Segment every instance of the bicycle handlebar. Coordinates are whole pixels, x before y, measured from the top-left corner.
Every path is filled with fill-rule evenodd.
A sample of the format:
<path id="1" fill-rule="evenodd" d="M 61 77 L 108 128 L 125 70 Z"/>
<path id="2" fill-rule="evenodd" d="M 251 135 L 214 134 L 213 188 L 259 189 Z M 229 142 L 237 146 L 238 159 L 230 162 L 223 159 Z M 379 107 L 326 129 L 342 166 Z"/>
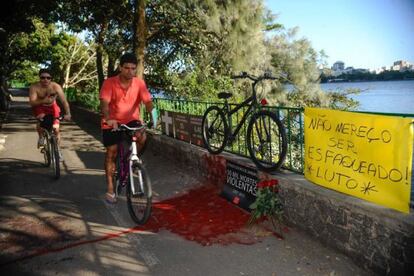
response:
<path id="1" fill-rule="evenodd" d="M 141 124 L 143 125 L 136 127 L 129 127 L 128 125 L 124 124 L 118 125 L 120 126 L 116 129 L 112 129 L 112 131 L 137 131 L 145 128 L 148 126 L 144 123 Z"/>

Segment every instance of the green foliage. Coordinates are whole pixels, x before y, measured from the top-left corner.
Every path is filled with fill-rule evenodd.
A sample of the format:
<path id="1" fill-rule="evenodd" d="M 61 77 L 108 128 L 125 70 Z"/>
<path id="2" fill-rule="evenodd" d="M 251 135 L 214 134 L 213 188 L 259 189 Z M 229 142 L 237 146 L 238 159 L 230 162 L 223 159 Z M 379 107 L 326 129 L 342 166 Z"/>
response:
<path id="1" fill-rule="evenodd" d="M 306 38 L 296 39 L 297 28 L 286 31 L 282 31 L 272 37 L 266 42 L 268 46 L 268 51 L 271 57 L 270 64 L 275 75 L 287 75 L 280 79 L 280 83 L 273 85 L 268 94 L 268 97 L 273 105 L 296 107 L 323 107 L 343 109 L 350 109 L 356 107 L 359 103 L 347 97 L 351 94 L 359 92 L 357 91 L 348 91 L 326 92 L 321 90 L 320 83 L 321 74 L 317 66 L 325 63 L 326 54 L 322 51 L 318 53 L 311 47 L 311 43 Z"/>
<path id="2" fill-rule="evenodd" d="M 72 102 L 76 102 L 81 105 L 85 107 L 95 111 L 99 111 L 100 102 L 99 99 L 99 92 L 96 88 L 86 91 L 80 91 L 74 88 L 67 88 L 69 89 L 65 89 L 65 94 L 68 100 Z"/>
<path id="3" fill-rule="evenodd" d="M 4 75 L 9 76 L 10 74 L 15 68 L 16 61 L 21 61 L 26 58 L 19 50 L 19 46 L 15 44 L 14 40 L 16 36 L 20 35 L 22 33 L 30 33 L 34 28 L 32 23 L 34 18 L 41 18 L 45 21 L 49 22 L 50 18 L 50 11 L 56 7 L 58 1 L 46 0 L 31 1 L 25 0 L 18 1 L 7 1 L 7 3 L 2 4 L 1 10 L 2 12 L 0 18 L 0 76 Z"/>
<path id="4" fill-rule="evenodd" d="M 228 77 L 223 77 L 217 76 L 214 78 L 204 73 L 204 71 L 198 68 L 190 72 L 186 73 L 174 73 L 170 75 L 171 85 L 167 91 L 168 95 L 174 97 L 179 97 L 187 99 L 200 100 L 212 100 L 217 99 L 217 94 L 224 90 L 230 90 L 232 87 L 232 80 Z"/>
<path id="5" fill-rule="evenodd" d="M 284 30 L 282 25 L 276 21 L 276 17 L 265 8 L 262 0 L 236 0 L 222 1 L 208 0 L 204 1 L 196 0 L 177 1 L 167 0 L 146 0 L 146 25 L 145 74 L 146 82 L 151 89 L 161 91 L 173 97 L 202 100 L 206 99 L 214 100 L 218 91 L 229 90 L 235 94 L 235 101 L 245 98 L 250 92 L 250 83 L 241 81 L 233 83 L 227 77 L 242 70 L 258 75 L 269 69 L 276 75 L 286 74 L 286 78 L 261 86 L 262 96 L 266 96 L 271 104 L 292 107 L 319 106 L 345 109 L 354 107 L 356 103 L 348 99 L 346 93 L 324 93 L 319 86 L 320 74 L 317 66 L 323 64 L 327 55 L 315 51 L 308 40 L 295 38 L 296 30 Z M 109 75 L 113 72 L 116 60 L 122 52 L 133 48 L 136 25 L 135 1 L 107 0 L 100 1 L 74 0 L 72 1 L 58 1 L 58 5 L 52 4 L 48 17 L 53 16 L 56 22 L 61 22 L 59 30 L 53 25 L 37 20 L 32 21 L 34 32 L 26 34 L 14 33 L 12 47 L 7 54 L 12 57 L 14 76 L 26 81 L 33 81 L 33 67 L 36 63 L 51 66 L 56 80 L 66 87 L 75 87 L 80 91 L 96 91 L 97 75 L 101 81 L 106 70 Z M 88 41 L 81 41 L 66 30 L 86 32 Z M 292 84 L 293 90 L 286 89 L 286 84 Z M 271 30 L 272 37 L 264 35 Z M 23 64 L 23 60 L 31 61 Z"/>
<path id="6" fill-rule="evenodd" d="M 30 61 L 27 60 L 22 62 L 20 67 L 16 70 L 10 75 L 10 79 L 14 80 L 15 81 L 29 85 L 37 81 L 38 81 L 38 68 L 37 63 Z"/>

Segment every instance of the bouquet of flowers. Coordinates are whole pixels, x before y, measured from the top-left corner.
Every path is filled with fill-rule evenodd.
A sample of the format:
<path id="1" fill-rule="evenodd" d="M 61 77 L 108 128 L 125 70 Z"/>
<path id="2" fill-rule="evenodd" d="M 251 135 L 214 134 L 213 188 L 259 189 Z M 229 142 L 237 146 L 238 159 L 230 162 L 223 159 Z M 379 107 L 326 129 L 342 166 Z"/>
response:
<path id="1" fill-rule="evenodd" d="M 248 206 L 252 209 L 250 218 L 247 224 L 252 224 L 260 220 L 270 220 L 273 226 L 281 236 L 282 232 L 281 229 L 281 225 L 283 210 L 283 206 L 280 200 L 278 192 L 279 192 L 278 182 L 275 178 L 270 180 L 265 180 L 258 183 L 257 186 L 258 190 L 255 202 Z"/>

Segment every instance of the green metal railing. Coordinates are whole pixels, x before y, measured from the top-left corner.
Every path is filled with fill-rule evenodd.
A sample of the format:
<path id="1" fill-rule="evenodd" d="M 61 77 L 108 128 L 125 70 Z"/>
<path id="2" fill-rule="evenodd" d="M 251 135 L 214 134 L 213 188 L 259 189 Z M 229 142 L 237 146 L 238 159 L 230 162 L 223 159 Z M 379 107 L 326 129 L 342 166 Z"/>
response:
<path id="1" fill-rule="evenodd" d="M 288 141 L 288 153 L 284 164 L 284 168 L 299 173 L 303 173 L 304 163 L 304 150 L 303 109 L 299 108 L 276 107 L 271 106 L 265 108 L 275 113 L 280 118 L 286 129 Z M 223 103 L 216 103 L 196 101 L 178 100 L 155 98 L 154 101 L 155 106 L 160 110 L 164 110 L 169 111 L 202 116 L 207 108 L 212 105 L 223 106 Z M 234 143 L 225 148 L 226 151 L 242 156 L 249 157 L 245 140 L 248 122 L 245 122 Z M 248 107 L 243 108 L 232 116 L 232 125 L 234 126 L 238 124 Z M 229 104 L 231 109 L 237 104 Z"/>

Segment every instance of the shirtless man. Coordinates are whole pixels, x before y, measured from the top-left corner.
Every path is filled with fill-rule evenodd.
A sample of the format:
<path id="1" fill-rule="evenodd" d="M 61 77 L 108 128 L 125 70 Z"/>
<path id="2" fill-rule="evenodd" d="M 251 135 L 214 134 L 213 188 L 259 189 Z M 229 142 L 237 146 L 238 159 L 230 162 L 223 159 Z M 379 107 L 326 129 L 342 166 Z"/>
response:
<path id="1" fill-rule="evenodd" d="M 40 81 L 30 86 L 29 93 L 29 102 L 32 107 L 34 115 L 39 119 L 43 118 L 49 114 L 56 118 L 60 116 L 60 109 L 56 101 L 57 97 L 63 105 L 65 111 L 64 120 L 70 120 L 71 118 L 70 108 L 63 91 L 62 87 L 58 83 L 51 81 L 52 77 L 51 72 L 47 69 L 39 69 L 39 75 Z M 53 122 L 53 129 L 54 129 L 58 139 L 58 143 L 60 141 L 59 120 L 55 119 Z M 39 136 L 38 147 L 40 147 L 45 143 L 42 141 L 41 130 L 38 122 L 37 124 L 37 129 Z"/>

